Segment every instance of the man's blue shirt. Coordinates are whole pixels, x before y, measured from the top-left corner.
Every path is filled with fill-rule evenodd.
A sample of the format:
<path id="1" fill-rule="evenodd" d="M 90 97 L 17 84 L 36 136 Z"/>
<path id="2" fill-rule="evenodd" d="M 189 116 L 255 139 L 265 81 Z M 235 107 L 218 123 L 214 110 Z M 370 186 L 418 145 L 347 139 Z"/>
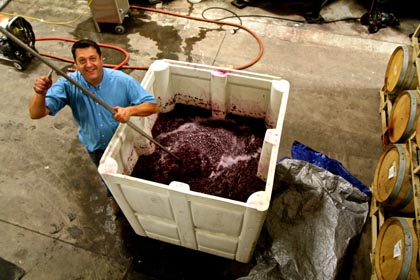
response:
<path id="1" fill-rule="evenodd" d="M 79 140 L 84 144 L 89 151 L 93 151 L 106 148 L 116 129 L 119 123 L 115 120 L 110 112 L 70 82 L 64 78 L 59 78 L 48 91 L 46 95 L 46 105 L 50 111 L 50 115 L 54 116 L 59 111 L 66 105 L 70 106 L 75 120 L 79 126 L 78 131 Z M 71 78 L 80 84 L 97 97 L 111 107 L 117 106 L 124 107 L 135 105 L 145 102 L 149 102 L 156 103 L 155 98 L 149 93 L 132 77 L 120 71 L 104 68 L 104 73 L 102 81 L 96 88 L 86 82 L 79 71 L 68 74 Z"/>

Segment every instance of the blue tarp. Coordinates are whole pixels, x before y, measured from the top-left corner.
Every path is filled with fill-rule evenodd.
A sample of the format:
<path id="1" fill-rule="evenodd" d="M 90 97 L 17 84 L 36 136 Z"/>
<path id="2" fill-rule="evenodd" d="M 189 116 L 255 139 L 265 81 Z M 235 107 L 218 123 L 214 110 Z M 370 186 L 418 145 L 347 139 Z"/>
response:
<path id="1" fill-rule="evenodd" d="M 342 165 L 339 161 L 330 158 L 324 154 L 314 150 L 307 146 L 297 141 L 295 141 L 292 146 L 291 153 L 293 159 L 303 160 L 325 169 L 334 174 L 339 176 L 343 178 L 359 189 L 361 191 L 371 197 L 372 195 L 371 190 L 356 178 L 349 173 Z"/>

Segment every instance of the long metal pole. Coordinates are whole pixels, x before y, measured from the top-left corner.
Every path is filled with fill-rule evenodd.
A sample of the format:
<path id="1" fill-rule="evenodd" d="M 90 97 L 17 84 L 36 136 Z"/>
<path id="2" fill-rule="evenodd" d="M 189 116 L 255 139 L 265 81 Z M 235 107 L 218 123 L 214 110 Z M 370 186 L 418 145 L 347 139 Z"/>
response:
<path id="1" fill-rule="evenodd" d="M 58 74 L 62 76 L 78 88 L 89 97 L 94 100 L 114 115 L 116 113 L 114 109 L 106 103 L 87 90 L 87 89 L 73 79 L 60 69 L 44 58 L 38 53 L 34 50 L 25 44 L 19 39 L 9 32 L 3 27 L 0 26 L 0 31 L 6 36 L 13 41 L 18 45 L 39 59 L 45 64 L 49 66 L 52 69 Z M 180 158 L 175 155 L 158 142 L 129 120 L 127 124 L 136 131 L 155 144 L 170 155 L 180 161 Z"/>

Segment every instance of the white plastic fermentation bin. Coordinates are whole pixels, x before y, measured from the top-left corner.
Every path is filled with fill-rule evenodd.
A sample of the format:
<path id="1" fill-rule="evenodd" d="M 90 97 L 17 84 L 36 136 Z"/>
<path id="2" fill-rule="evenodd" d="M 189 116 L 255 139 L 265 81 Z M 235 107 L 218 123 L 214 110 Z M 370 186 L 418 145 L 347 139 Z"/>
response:
<path id="1" fill-rule="evenodd" d="M 180 182 L 173 182 L 167 185 L 130 176 L 140 155 L 152 154 L 155 145 L 126 124 L 120 124 L 102 158 L 98 170 L 133 229 L 139 235 L 144 236 L 246 263 L 250 261 L 270 204 L 276 164 L 289 92 L 289 82 L 278 77 L 231 69 L 167 60 L 158 60 L 151 65 L 142 82 L 143 87 L 156 97 L 161 112 L 170 112 L 178 102 L 211 110 L 216 117 L 224 117 L 227 113 L 265 119 L 267 128 L 259 162 L 257 176 L 266 182 L 265 190 L 253 193 L 246 202 L 242 202 L 192 191 L 187 184 Z M 143 118 L 131 118 L 133 122 L 149 135 L 158 115 Z"/>

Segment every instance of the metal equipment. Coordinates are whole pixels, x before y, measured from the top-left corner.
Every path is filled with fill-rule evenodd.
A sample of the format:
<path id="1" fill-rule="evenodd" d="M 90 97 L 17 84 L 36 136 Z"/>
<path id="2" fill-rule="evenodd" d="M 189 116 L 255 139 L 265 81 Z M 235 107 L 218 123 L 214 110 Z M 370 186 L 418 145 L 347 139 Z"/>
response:
<path id="1" fill-rule="evenodd" d="M 370 11 L 364 14 L 361 18 L 361 24 L 368 26 L 369 33 L 374 33 L 378 32 L 381 28 L 385 28 L 387 26 L 398 26 L 399 22 L 398 18 L 391 13 L 384 12 L 384 6 L 389 0 L 372 0 Z"/>
<path id="2" fill-rule="evenodd" d="M 128 0 L 95 0 L 91 3 L 90 7 L 95 23 L 98 32 L 101 32 L 99 24 L 103 23 L 107 23 L 116 24 L 114 29 L 115 33 L 120 34 L 124 34 L 125 30 L 124 26 L 122 25 L 125 18 L 128 17 L 128 13 L 130 6 Z"/>
<path id="3" fill-rule="evenodd" d="M 0 36 L 0 59 L 4 61 L 11 62 L 16 69 L 20 71 L 24 70 L 33 57 L 31 53 L 27 51 L 5 36 Z M 18 16 L 12 17 L 12 18 L 5 16 L 0 15 L 0 26 L 21 40 L 25 44 L 30 48 L 37 52 L 35 48 L 35 36 L 31 24 L 23 18 Z"/>

